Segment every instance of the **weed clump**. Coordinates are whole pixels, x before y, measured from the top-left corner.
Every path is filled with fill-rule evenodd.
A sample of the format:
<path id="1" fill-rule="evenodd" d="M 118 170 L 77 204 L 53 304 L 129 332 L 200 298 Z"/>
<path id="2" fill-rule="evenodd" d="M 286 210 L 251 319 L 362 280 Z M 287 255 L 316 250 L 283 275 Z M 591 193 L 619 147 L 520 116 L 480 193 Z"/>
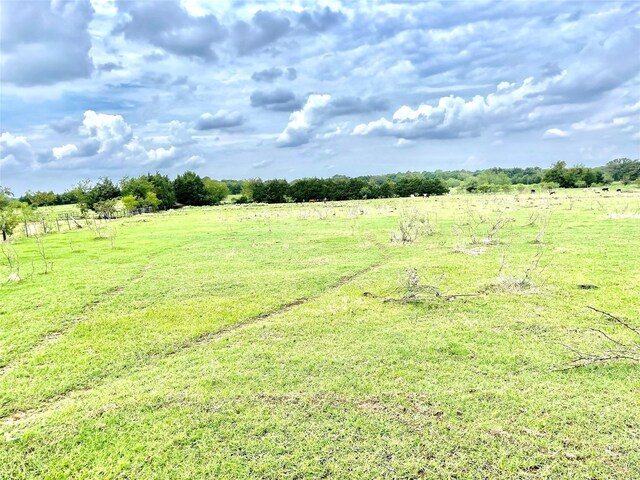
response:
<path id="1" fill-rule="evenodd" d="M 392 243 L 403 244 L 409 244 L 415 242 L 420 236 L 430 236 L 435 233 L 435 229 L 433 223 L 428 215 L 421 213 L 417 208 L 404 208 L 400 210 L 398 230 L 393 232 L 391 236 Z"/>
<path id="2" fill-rule="evenodd" d="M 499 276 L 487 287 L 487 291 L 503 292 L 510 293 L 532 293 L 538 290 L 537 289 L 533 281 L 525 275 L 520 277 L 514 276 Z"/>

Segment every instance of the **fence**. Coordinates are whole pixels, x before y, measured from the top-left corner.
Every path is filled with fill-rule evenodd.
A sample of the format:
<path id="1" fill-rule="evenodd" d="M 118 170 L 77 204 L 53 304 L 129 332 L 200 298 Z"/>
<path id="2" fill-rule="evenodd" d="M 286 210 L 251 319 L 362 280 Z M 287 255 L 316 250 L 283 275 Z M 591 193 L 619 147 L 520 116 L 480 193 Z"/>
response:
<path id="1" fill-rule="evenodd" d="M 24 219 L 23 224 L 22 233 L 27 237 L 57 232 L 68 231 L 85 227 L 90 228 L 91 226 L 90 222 L 98 222 L 107 221 L 134 216 L 147 213 L 151 213 L 154 211 L 149 207 L 143 207 L 132 210 L 119 210 L 112 212 L 106 212 L 102 214 L 82 215 L 77 212 L 59 212 L 44 216 L 37 219 Z"/>

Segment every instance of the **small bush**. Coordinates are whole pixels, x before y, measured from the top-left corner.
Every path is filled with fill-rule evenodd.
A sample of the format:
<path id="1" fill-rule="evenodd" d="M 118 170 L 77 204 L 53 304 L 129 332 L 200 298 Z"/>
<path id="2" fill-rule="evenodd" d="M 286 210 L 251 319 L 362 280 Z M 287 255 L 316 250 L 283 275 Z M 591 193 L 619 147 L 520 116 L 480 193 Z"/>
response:
<path id="1" fill-rule="evenodd" d="M 436 232 L 429 216 L 421 213 L 415 208 L 405 208 L 400 211 L 400 217 L 397 231 L 393 232 L 391 236 L 391 242 L 396 243 L 407 244 L 415 242 L 422 235 L 431 236 Z"/>

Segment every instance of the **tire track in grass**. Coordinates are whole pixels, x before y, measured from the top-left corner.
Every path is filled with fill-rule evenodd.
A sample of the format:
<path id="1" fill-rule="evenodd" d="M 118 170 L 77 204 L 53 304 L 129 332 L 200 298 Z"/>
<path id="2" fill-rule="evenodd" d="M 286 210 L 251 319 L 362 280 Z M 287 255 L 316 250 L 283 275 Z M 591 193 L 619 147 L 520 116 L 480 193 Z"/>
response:
<path id="1" fill-rule="evenodd" d="M 303 297 L 284 304 L 272 310 L 250 318 L 246 321 L 237 323 L 213 332 L 209 332 L 193 338 L 174 349 L 163 352 L 152 353 L 148 356 L 149 360 L 142 365 L 123 371 L 118 374 L 98 380 L 91 385 L 70 390 L 60 395 L 51 398 L 37 407 L 12 412 L 7 415 L 0 417 L 0 425 L 11 426 L 33 420 L 42 415 L 62 407 L 71 400 L 73 394 L 89 391 L 107 381 L 117 379 L 137 369 L 147 367 L 162 359 L 169 358 L 191 348 L 207 344 L 227 335 L 285 313 L 305 304 L 313 301 L 333 290 L 338 289 L 371 272 L 383 266 L 390 260 L 386 254 L 384 258 L 359 271 L 340 277 L 336 282 L 323 289 L 316 294 L 308 297 Z"/>
<path id="2" fill-rule="evenodd" d="M 30 349 L 6 365 L 0 368 L 0 378 L 25 362 L 27 356 L 30 358 L 45 350 L 49 346 L 62 338 L 70 329 L 89 318 L 88 315 L 103 304 L 110 300 L 114 299 L 121 295 L 127 288 L 121 285 L 118 285 L 107 289 L 97 295 L 79 309 L 78 314 L 67 321 L 60 328 L 46 332 L 44 336 L 37 341 Z M 137 283 L 143 279 L 149 271 L 154 265 L 153 261 L 143 268 L 137 275 L 126 281 L 127 285 L 132 285 Z"/>

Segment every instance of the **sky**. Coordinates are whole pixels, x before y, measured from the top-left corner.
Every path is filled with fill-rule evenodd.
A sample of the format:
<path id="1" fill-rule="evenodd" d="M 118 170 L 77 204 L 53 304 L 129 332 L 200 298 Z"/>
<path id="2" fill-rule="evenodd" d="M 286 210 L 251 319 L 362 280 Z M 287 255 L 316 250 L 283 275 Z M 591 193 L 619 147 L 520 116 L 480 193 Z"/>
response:
<path id="1" fill-rule="evenodd" d="M 0 184 L 20 194 L 29 189 L 63 191 L 84 178 L 135 176 L 157 170 L 172 177 L 188 169 L 217 179 L 325 177 L 443 169 L 478 169 L 496 166 L 549 166 L 560 159 L 572 164 L 601 165 L 616 157 L 640 157 L 640 2 L 595 1 L 453 1 L 447 2 L 348 0 L 164 0 L 160 1 L 80 0 L 0 0 Z"/>

